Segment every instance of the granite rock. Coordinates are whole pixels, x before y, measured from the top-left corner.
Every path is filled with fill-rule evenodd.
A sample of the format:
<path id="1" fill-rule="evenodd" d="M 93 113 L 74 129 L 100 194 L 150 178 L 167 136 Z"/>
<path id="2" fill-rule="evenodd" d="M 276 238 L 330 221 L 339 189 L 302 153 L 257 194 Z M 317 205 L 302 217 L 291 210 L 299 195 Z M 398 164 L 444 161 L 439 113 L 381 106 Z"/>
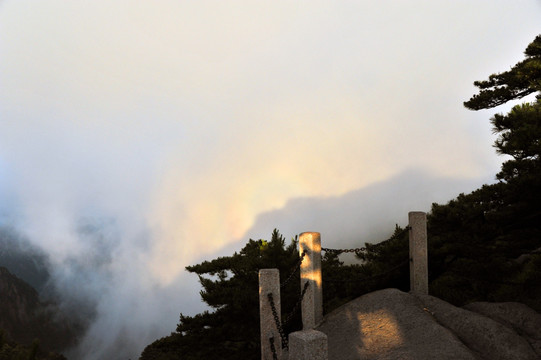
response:
<path id="1" fill-rule="evenodd" d="M 539 321 L 541 315 L 521 304 L 502 303 L 498 304 L 478 303 L 459 308 L 433 296 L 406 293 L 396 289 L 386 289 L 364 295 L 344 305 L 325 316 L 321 324 L 315 329 L 327 335 L 329 360 L 351 360 L 355 359 L 372 360 L 389 360 L 393 359 L 414 360 L 452 360 L 505 360 L 509 359 L 526 360 L 541 359 L 537 347 L 541 339 Z"/>

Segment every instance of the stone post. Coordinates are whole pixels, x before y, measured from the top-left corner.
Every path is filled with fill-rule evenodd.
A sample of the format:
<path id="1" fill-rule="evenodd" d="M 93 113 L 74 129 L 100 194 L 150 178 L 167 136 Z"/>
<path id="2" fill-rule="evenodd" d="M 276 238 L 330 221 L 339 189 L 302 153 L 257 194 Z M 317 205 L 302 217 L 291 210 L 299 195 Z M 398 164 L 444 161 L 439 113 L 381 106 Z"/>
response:
<path id="1" fill-rule="evenodd" d="M 312 329 L 308 330 L 294 332 L 289 335 L 289 360 L 328 360 L 328 340 L 326 334 Z"/>
<path id="2" fill-rule="evenodd" d="M 419 294 L 428 294 L 428 274 L 427 251 L 427 226 L 426 213 L 422 212 L 409 212 L 409 242 L 410 264 L 410 291 Z"/>
<path id="3" fill-rule="evenodd" d="M 279 321 L 281 322 L 280 284 L 279 273 L 279 269 L 261 269 L 259 272 L 259 293 L 260 315 L 261 352 L 261 360 L 272 360 L 273 356 L 269 339 L 274 337 L 274 347 L 279 360 L 284 359 L 284 353 L 281 346 L 282 341 L 274 319 L 271 306 L 268 297 L 268 293 L 272 294 Z"/>
<path id="4" fill-rule="evenodd" d="M 322 293 L 321 257 L 321 242 L 320 233 L 314 232 L 303 232 L 299 238 L 299 249 L 301 256 L 304 250 L 306 254 L 300 267 L 301 283 L 301 292 L 308 281 L 309 285 L 303 298 L 301 306 L 302 314 L 303 329 L 306 330 L 312 329 L 323 320 Z"/>

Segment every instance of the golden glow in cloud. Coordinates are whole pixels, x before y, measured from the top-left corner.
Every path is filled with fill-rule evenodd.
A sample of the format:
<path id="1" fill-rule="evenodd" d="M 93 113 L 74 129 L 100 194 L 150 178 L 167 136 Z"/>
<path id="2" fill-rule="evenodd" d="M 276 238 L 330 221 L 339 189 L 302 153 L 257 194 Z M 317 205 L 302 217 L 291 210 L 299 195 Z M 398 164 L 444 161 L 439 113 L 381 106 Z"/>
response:
<path id="1" fill-rule="evenodd" d="M 445 197 L 459 180 L 488 178 L 497 172 L 502 159 L 494 155 L 489 119 L 493 112 L 468 112 L 461 105 L 475 90 L 471 83 L 520 61 L 525 46 L 539 33 L 540 4 L 538 0 L 477 2 L 397 1 L 233 1 L 24 0 L 0 0 L 0 187 L 0 196 L 6 194 L 21 228 L 54 259 L 61 276 L 56 277 L 69 296 L 76 294 L 95 301 L 97 317 L 74 359 L 137 358 L 143 346 L 173 330 L 179 311 L 191 315 L 201 309 L 196 278 L 183 271 L 186 266 L 230 249 L 235 240 L 245 242 L 262 219 L 287 232 L 325 229 L 324 241 L 334 241 L 338 232 L 344 241 L 366 234 L 392 209 L 397 214 L 423 195 L 426 199 L 442 188 L 426 182 L 422 190 L 416 186 L 423 173 L 447 180 Z M 97 217 L 98 236 L 112 229 L 103 239 L 82 236 L 76 226 L 84 216 Z M 389 332 L 377 335 L 395 345 L 402 340 L 391 314 L 372 314 L 388 324 Z M 346 199 L 335 199 L 370 184 L 378 196 L 365 192 Z M 100 219 L 110 220 L 110 227 L 100 228 Z M 264 211 L 282 209 L 266 219 Z M 359 229 L 359 222 L 370 224 L 370 229 Z M 360 329 L 367 334 L 378 329 Z M 303 197 L 312 201 L 291 201 Z"/>
<path id="2" fill-rule="evenodd" d="M 471 81 L 487 75 L 479 54 L 486 59 L 501 55 L 500 45 L 516 43 L 517 39 L 500 40 L 504 33 L 493 33 L 498 42 L 472 37 L 471 33 L 486 33 L 486 24 L 503 11 L 504 3 L 483 10 L 484 17 L 467 20 L 463 7 L 458 4 L 410 6 L 361 3 L 213 1 L 183 2 L 161 0 L 151 2 L 109 1 L 76 2 L 52 1 L 3 1 L 0 10 L 0 29 L 2 118 L 13 122 L 2 130 L 0 148 L 24 178 L 19 183 L 29 187 L 33 179 L 55 182 L 49 173 L 68 173 L 57 177 L 78 195 L 68 201 L 93 201 L 114 213 L 130 207 L 153 230 L 149 266 L 155 276 L 166 283 L 173 280 L 185 265 L 242 237 L 262 212 L 282 207 L 289 199 L 304 196 L 335 196 L 388 178 L 410 167 L 422 168 L 440 176 L 479 177 L 498 167 L 490 146 L 492 141 L 486 120 L 470 126 L 480 116 L 463 110 L 461 103 L 471 92 Z M 520 39 L 527 43 L 536 29 L 534 5 L 522 15 Z M 19 190 L 36 197 L 41 190 L 54 199 L 53 188 L 44 185 L 42 189 Z M 12 151 L 27 137 L 34 139 L 27 153 Z M 509 29 L 505 18 L 497 29 Z M 475 64 L 464 64 L 464 59 L 476 58 Z M 455 28 L 441 23 L 461 24 Z"/>

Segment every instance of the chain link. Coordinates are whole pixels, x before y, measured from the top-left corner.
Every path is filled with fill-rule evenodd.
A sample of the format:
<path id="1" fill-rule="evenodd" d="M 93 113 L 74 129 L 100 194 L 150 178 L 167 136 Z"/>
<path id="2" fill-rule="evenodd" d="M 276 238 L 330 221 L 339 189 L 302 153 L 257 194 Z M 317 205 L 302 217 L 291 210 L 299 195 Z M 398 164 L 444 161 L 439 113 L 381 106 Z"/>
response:
<path id="1" fill-rule="evenodd" d="M 358 253 L 366 251 L 366 248 L 362 247 L 363 248 L 349 249 L 335 249 L 325 248 L 321 248 L 321 250 L 330 253 L 338 254 L 345 253 Z"/>
<path id="2" fill-rule="evenodd" d="M 294 316 L 298 311 L 300 308 L 302 301 L 303 298 L 309 286 L 309 282 L 307 281 L 304 286 L 300 296 L 293 308 L 291 312 L 286 316 L 282 324 L 284 327 L 287 326 Z"/>
<path id="3" fill-rule="evenodd" d="M 363 252 L 367 250 L 367 248 L 363 247 L 359 248 L 351 249 L 337 249 L 325 248 L 321 248 L 321 250 L 330 253 L 338 254 L 345 253 L 357 253 Z M 403 229 L 399 233 L 395 234 L 388 239 L 380 242 L 371 246 L 376 247 L 382 246 L 382 245 L 398 238 L 411 229 L 412 228 L 408 225 Z"/>
<path id="4" fill-rule="evenodd" d="M 276 326 L 277 329 L 281 338 L 282 348 L 289 349 L 288 339 L 284 331 L 283 327 L 287 325 L 298 311 L 302 303 L 302 300 L 309 286 L 309 282 L 306 282 L 301 293 L 299 298 L 294 306 L 292 311 L 286 316 L 283 323 L 279 319 L 272 293 L 267 294 Z M 405 265 L 410 260 L 406 260 L 398 265 L 382 273 L 365 278 L 352 280 L 336 279 L 325 279 L 326 281 L 333 282 L 346 282 L 365 281 L 383 276 Z M 298 261 L 292 269 L 290 274 L 284 282 L 280 285 L 280 289 L 284 287 L 289 283 L 300 268 L 307 251 L 303 251 Z M 354 253 L 358 254 L 367 250 L 367 248 L 361 247 L 362 248 L 348 249 L 339 249 L 321 248 L 321 251 L 337 254 L 346 253 Z M 374 245 L 375 246 L 379 246 L 391 241 L 401 236 L 401 235 L 412 228 L 410 226 L 406 226 L 402 231 L 386 240 Z M 271 350 L 273 354 L 273 360 L 278 360 L 276 350 L 274 343 L 274 337 L 269 338 Z"/>
<path id="5" fill-rule="evenodd" d="M 280 283 L 280 288 L 284 288 L 294 277 L 294 276 L 299 270 L 303 260 L 306 254 L 306 251 L 303 251 L 303 252 L 300 257 L 300 258 L 293 268 L 292 267 L 291 273 L 285 281 L 281 284 Z"/>
<path id="6" fill-rule="evenodd" d="M 277 311 L 274 302 L 272 293 L 268 293 L 268 297 L 271 307 L 272 312 L 275 322 L 278 331 L 281 338 L 282 344 L 282 349 L 284 348 L 288 349 L 288 341 L 287 337 L 284 332 L 282 325 L 278 317 Z"/>
<path id="7" fill-rule="evenodd" d="M 271 353 L 272 351 L 273 360 L 278 360 L 278 358 L 276 350 L 274 343 L 274 337 L 270 337 L 272 338 L 269 338 Z"/>
<path id="8" fill-rule="evenodd" d="M 286 316 L 284 322 L 280 322 L 274 301 L 272 293 L 268 293 L 268 298 L 270 303 L 273 316 L 277 329 L 281 338 L 282 344 L 282 348 L 289 349 L 288 340 L 283 328 L 290 322 L 293 317 L 298 311 L 302 302 L 302 300 L 309 286 L 309 282 L 306 282 L 301 293 L 299 298 L 294 306 L 292 311 Z M 271 342 L 271 349 L 275 348 L 274 347 L 274 338 L 270 338 Z M 273 349 L 273 354 L 275 351 Z"/>

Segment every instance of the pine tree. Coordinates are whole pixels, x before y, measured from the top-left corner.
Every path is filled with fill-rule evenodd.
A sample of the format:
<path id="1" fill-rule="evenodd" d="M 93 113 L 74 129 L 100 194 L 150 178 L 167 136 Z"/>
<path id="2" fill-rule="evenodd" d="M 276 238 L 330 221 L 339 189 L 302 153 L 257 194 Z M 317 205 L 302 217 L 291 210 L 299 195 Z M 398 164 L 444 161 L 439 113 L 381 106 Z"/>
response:
<path id="1" fill-rule="evenodd" d="M 299 258 L 296 240 L 286 246 L 284 237 L 275 229 L 270 241 L 250 239 L 241 251 L 230 256 L 222 257 L 185 268 L 190 272 L 197 274 L 203 289 L 200 291 L 201 299 L 213 309 L 193 316 L 180 315 L 180 321 L 176 328 L 176 332 L 149 345 L 141 355 L 141 360 L 158 359 L 258 359 L 260 356 L 258 271 L 264 268 L 276 268 L 280 270 L 280 279 L 285 280 L 298 262 Z M 300 281 L 298 276 L 285 287 L 281 289 L 281 302 L 284 315 L 293 308 L 300 291 Z M 300 329 L 300 316 L 296 315 L 285 329 L 287 333 Z"/>
<path id="2" fill-rule="evenodd" d="M 469 100 L 463 103 L 467 108 L 473 110 L 487 109 L 495 107 L 516 99 L 520 99 L 528 95 L 541 92 L 541 35 L 538 35 L 533 42 L 528 45 L 525 51 L 526 58 L 511 68 L 511 70 L 500 73 L 490 75 L 488 80 L 482 81 L 475 81 L 474 85 L 479 88 L 479 93 L 475 95 Z M 539 93 L 536 98 L 540 99 Z"/>

